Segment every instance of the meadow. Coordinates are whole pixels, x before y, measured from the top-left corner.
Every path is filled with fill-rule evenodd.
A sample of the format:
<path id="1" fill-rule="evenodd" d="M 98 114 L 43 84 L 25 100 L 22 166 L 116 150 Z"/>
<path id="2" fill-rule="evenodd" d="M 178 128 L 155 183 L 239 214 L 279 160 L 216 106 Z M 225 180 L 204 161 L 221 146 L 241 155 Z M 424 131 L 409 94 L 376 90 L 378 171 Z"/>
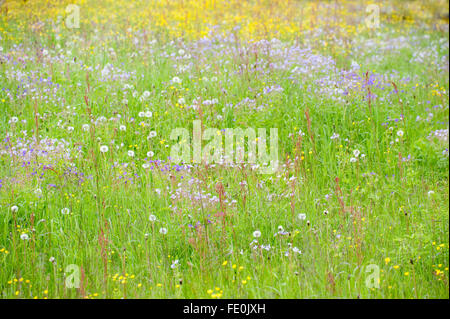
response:
<path id="1" fill-rule="evenodd" d="M 444 298 L 449 298 L 449 54 L 448 1 L 422 1 L 166 0 L 44 1 L 2 0 L 0 6 L 0 298 L 9 298 Z M 223 140 L 228 129 L 265 128 L 268 134 L 261 142 L 270 145 L 269 128 L 277 128 L 277 166 L 271 173 L 260 173 L 265 162 L 233 161 L 173 161 L 172 146 L 178 142 L 191 152 L 195 120 L 204 128 L 217 128 L 216 136 Z M 261 143 L 260 137 L 236 141 L 234 152 Z M 173 140 L 170 135 L 177 128 L 187 129 L 190 138 Z"/>

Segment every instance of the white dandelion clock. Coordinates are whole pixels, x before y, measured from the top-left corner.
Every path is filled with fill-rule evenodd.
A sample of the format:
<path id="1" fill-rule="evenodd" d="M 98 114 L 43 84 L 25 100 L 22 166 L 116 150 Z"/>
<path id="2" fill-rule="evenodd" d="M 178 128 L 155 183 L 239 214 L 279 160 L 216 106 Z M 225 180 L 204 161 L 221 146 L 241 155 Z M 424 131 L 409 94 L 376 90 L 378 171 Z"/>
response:
<path id="1" fill-rule="evenodd" d="M 178 77 L 177 78 L 176 76 L 172 78 L 172 83 L 174 83 L 181 84 L 182 80 Z"/>
<path id="2" fill-rule="evenodd" d="M 261 232 L 259 230 L 255 230 L 253 233 L 253 237 L 257 238 L 261 237 Z"/>

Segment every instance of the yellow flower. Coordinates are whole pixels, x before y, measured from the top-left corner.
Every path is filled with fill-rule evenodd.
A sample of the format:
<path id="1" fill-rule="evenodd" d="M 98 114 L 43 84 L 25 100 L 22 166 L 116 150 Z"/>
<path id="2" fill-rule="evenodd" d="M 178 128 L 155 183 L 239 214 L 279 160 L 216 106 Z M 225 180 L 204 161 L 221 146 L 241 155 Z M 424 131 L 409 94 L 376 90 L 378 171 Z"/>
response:
<path id="1" fill-rule="evenodd" d="M 229 261 L 224 261 L 222 264 L 222 266 L 226 266 L 228 262 Z"/>
<path id="2" fill-rule="evenodd" d="M 386 258 L 385 259 L 385 263 L 387 264 L 392 260 L 388 257 Z"/>

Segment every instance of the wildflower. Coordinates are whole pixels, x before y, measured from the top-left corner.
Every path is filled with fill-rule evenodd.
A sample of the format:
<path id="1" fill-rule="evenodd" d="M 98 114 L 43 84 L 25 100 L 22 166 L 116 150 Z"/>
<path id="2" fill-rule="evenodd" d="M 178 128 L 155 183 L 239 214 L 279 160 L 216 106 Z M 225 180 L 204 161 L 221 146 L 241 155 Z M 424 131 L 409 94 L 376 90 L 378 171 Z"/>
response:
<path id="1" fill-rule="evenodd" d="M 151 214 L 149 217 L 149 220 L 152 222 L 156 221 L 156 219 L 157 219 L 155 215 Z"/>
<path id="2" fill-rule="evenodd" d="M 147 157 L 151 157 L 150 158 L 154 156 L 154 152 L 150 151 L 148 152 L 147 153 Z"/>
<path id="3" fill-rule="evenodd" d="M 151 93 L 148 91 L 144 91 L 142 95 L 144 99 L 145 97 L 145 99 L 149 97 L 150 97 Z"/>
<path id="4" fill-rule="evenodd" d="M 306 218 L 306 214 L 302 213 L 301 212 L 298 216 L 299 219 L 301 220 L 305 220 Z"/>
<path id="5" fill-rule="evenodd" d="M 124 125 L 120 125 L 119 130 L 122 131 L 126 131 L 126 126 Z"/>
<path id="6" fill-rule="evenodd" d="M 164 228 L 160 228 L 159 232 L 161 233 L 159 234 L 166 235 L 168 231 L 167 230 L 167 229 L 163 227 Z"/>
<path id="7" fill-rule="evenodd" d="M 135 156 L 135 152 L 131 150 L 130 149 L 127 153 L 129 157 L 134 157 Z"/>
<path id="8" fill-rule="evenodd" d="M 356 158 L 360 155 L 360 151 L 357 149 L 356 148 L 353 152 L 353 153 Z"/>
<path id="9" fill-rule="evenodd" d="M 357 161 L 357 159 L 353 157 L 350 159 L 351 164 L 352 163 L 353 163 Z"/>
<path id="10" fill-rule="evenodd" d="M 100 147 L 100 151 L 103 153 L 109 152 L 107 151 L 109 150 L 108 146 L 104 145 Z"/>
<path id="11" fill-rule="evenodd" d="M 333 135 L 329 138 L 333 140 L 334 139 L 338 139 L 339 138 L 339 134 L 335 133 L 333 133 Z"/>
<path id="12" fill-rule="evenodd" d="M 328 215 L 329 211 L 328 213 L 328 210 L 324 210 L 323 213 L 324 215 Z"/>
<path id="13" fill-rule="evenodd" d="M 23 233 L 20 235 L 20 239 L 23 240 L 29 240 L 29 238 L 28 234 L 24 233 Z"/>
<path id="14" fill-rule="evenodd" d="M 152 117 L 152 112 L 151 111 L 147 111 L 146 113 L 145 111 L 145 117 L 148 118 Z"/>
<path id="15" fill-rule="evenodd" d="M 173 261 L 170 267 L 171 269 L 175 269 L 179 264 L 179 260 L 174 260 L 176 261 Z"/>
<path id="16" fill-rule="evenodd" d="M 145 169 L 147 169 L 151 166 L 149 165 L 151 164 L 145 163 L 141 166 Z"/>
<path id="17" fill-rule="evenodd" d="M 149 134 L 149 138 L 157 137 L 155 136 L 157 135 L 156 131 L 151 131 Z"/>
<path id="18" fill-rule="evenodd" d="M 253 237 L 258 238 L 261 236 L 261 232 L 258 230 L 257 230 L 253 232 Z"/>
<path id="19" fill-rule="evenodd" d="M 55 263 L 56 260 L 55 257 L 54 258 L 53 256 L 49 258 L 49 262 L 54 263 Z"/>
<path id="20" fill-rule="evenodd" d="M 182 81 L 180 78 L 175 76 L 175 77 L 172 78 L 172 82 L 175 83 L 176 83 L 180 84 Z"/>
<path id="21" fill-rule="evenodd" d="M 66 215 L 68 215 L 70 213 L 70 209 L 68 208 L 64 208 L 61 210 L 61 214 Z"/>
<path id="22" fill-rule="evenodd" d="M 83 131 L 88 131 L 90 127 L 88 124 L 83 124 L 82 127 Z"/>
<path id="23" fill-rule="evenodd" d="M 392 260 L 388 257 L 386 258 L 385 259 L 385 263 L 387 264 Z"/>
<path id="24" fill-rule="evenodd" d="M 404 134 L 405 133 L 401 130 L 400 130 L 398 131 L 397 132 L 397 136 L 402 137 Z"/>
<path id="25" fill-rule="evenodd" d="M 18 206 L 15 206 L 15 205 L 11 207 L 11 211 L 14 213 L 16 213 L 18 210 Z"/>

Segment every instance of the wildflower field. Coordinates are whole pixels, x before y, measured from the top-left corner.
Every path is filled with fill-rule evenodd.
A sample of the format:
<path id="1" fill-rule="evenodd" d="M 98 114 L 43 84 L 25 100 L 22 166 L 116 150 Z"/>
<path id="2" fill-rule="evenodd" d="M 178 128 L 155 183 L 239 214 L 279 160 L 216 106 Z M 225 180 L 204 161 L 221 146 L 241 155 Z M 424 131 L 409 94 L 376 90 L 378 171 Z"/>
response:
<path id="1" fill-rule="evenodd" d="M 434 1 L 152 0 L 54 1 L 0 0 L 0 298 L 449 298 L 449 52 L 448 1 Z M 225 145 L 227 134 L 241 128 L 245 134 L 231 143 L 231 158 L 206 146 L 211 139 Z M 254 149 L 261 150 L 264 144 L 274 160 L 252 160 Z M 190 155 L 182 161 L 173 156 L 176 149 Z M 204 154 L 199 158 L 193 154 L 197 148 Z M 202 130 L 198 139 L 196 127 Z"/>

